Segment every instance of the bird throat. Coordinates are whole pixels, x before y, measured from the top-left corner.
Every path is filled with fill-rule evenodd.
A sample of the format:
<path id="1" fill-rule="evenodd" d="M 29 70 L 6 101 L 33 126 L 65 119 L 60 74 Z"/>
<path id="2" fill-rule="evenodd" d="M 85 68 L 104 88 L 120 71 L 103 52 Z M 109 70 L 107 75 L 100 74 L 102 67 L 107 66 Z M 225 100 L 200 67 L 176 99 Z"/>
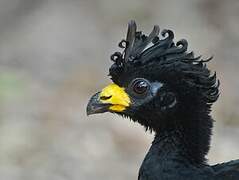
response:
<path id="1" fill-rule="evenodd" d="M 184 159 L 189 162 L 193 164 L 205 164 L 206 160 L 205 156 L 207 155 L 209 149 L 211 132 L 212 126 L 212 120 L 210 116 L 206 114 L 201 114 L 197 116 L 194 113 L 193 117 L 186 117 L 179 119 L 170 121 L 175 123 L 170 123 L 170 128 L 168 127 L 161 128 L 159 131 L 156 131 L 155 137 L 152 143 L 152 147 L 153 151 L 157 152 L 157 155 L 160 156 L 172 155 Z M 181 116 L 176 116 L 179 117 Z"/>

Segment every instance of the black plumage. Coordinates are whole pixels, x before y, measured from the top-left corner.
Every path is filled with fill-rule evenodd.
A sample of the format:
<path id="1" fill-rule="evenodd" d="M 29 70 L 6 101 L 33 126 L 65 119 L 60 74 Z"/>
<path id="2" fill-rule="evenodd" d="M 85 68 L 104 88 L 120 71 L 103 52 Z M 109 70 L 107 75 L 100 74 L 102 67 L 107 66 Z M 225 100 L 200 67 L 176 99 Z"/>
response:
<path id="1" fill-rule="evenodd" d="M 115 95 L 100 95 L 98 92 L 90 101 L 87 108 L 88 114 L 106 112 L 111 112 L 126 116 L 141 124 L 148 130 L 155 132 L 155 138 L 141 166 L 139 173 L 139 180 L 172 180 L 170 179 L 185 180 L 189 179 L 202 180 L 218 179 L 225 180 L 239 180 L 239 160 L 233 161 L 223 164 L 211 166 L 207 163 L 206 156 L 209 150 L 211 133 L 213 125 L 213 120 L 210 114 L 212 104 L 218 99 L 219 93 L 219 81 L 217 80 L 216 73 L 212 74 L 205 64 L 213 58 L 204 60 L 199 56 L 195 57 L 193 52 L 188 52 L 188 42 L 184 39 L 174 43 L 174 33 L 170 30 L 163 30 L 159 37 L 159 26 L 154 26 L 153 30 L 148 36 L 137 30 L 136 25 L 134 21 L 130 21 L 128 25 L 128 31 L 126 39 L 119 42 L 119 47 L 124 48 L 123 52 L 117 52 L 112 55 L 110 59 L 114 62 L 109 71 L 112 80 L 115 84 L 123 89 L 129 99 L 130 104 L 113 103 L 113 99 Z M 121 110 L 109 107 L 121 105 Z"/>

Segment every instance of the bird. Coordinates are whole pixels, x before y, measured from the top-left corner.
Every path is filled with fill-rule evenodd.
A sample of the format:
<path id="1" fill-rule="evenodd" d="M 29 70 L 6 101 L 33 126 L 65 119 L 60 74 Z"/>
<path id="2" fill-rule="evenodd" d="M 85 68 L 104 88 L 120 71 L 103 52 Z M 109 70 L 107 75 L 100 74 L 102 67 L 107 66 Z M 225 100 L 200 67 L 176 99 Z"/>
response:
<path id="1" fill-rule="evenodd" d="M 109 75 L 113 82 L 92 96 L 89 101 L 86 108 L 87 115 L 109 112 L 128 118 L 142 125 L 146 130 L 154 133 L 154 138 L 148 151 L 139 169 L 138 180 L 239 180 L 239 160 L 233 160 L 222 164 L 210 165 L 206 157 L 209 151 L 213 125 L 214 120 L 211 115 L 212 104 L 216 102 L 220 94 L 219 89 L 220 84 L 216 74 L 207 67 L 207 63 L 213 58 L 204 59 L 200 56 L 195 56 L 193 51 L 188 51 L 188 41 L 184 39 L 177 41 L 174 40 L 174 31 L 167 29 L 161 31 L 158 25 L 154 26 L 152 32 L 147 35 L 142 32 L 137 30 L 136 21 L 130 20 L 128 24 L 128 28 L 126 36 L 118 45 L 122 50 L 121 52 L 116 52 L 111 55 L 112 64 L 109 69 Z"/>

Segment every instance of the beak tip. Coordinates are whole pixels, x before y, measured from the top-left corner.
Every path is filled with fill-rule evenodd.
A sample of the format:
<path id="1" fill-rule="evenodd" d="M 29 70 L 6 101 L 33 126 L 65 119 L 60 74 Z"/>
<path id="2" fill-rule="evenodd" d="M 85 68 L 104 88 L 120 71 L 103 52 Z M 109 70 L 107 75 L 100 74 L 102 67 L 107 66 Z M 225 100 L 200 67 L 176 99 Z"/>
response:
<path id="1" fill-rule="evenodd" d="M 100 102 L 99 101 L 99 92 L 97 93 L 96 94 L 92 96 L 87 105 L 86 110 L 86 115 L 88 116 L 94 114 L 107 112 L 108 110 L 109 105 L 107 104 L 103 104 Z"/>
<path id="2" fill-rule="evenodd" d="M 89 116 L 93 114 L 92 112 L 87 109 L 86 111 L 86 115 Z"/>
<path id="3" fill-rule="evenodd" d="M 86 110 L 86 115 L 88 116 L 94 114 L 93 107 L 93 106 L 90 101 L 87 105 Z"/>

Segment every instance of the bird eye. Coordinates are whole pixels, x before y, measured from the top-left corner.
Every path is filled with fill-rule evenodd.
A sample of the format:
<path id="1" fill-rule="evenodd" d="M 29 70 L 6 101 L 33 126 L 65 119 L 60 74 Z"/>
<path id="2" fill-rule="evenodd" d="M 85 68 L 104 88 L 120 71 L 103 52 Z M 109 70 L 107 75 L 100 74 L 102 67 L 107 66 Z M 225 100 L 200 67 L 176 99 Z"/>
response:
<path id="1" fill-rule="evenodd" d="M 135 93 L 138 94 L 142 94 L 146 93 L 149 87 L 149 86 L 148 82 L 142 79 L 136 79 L 132 84 L 132 88 Z"/>

